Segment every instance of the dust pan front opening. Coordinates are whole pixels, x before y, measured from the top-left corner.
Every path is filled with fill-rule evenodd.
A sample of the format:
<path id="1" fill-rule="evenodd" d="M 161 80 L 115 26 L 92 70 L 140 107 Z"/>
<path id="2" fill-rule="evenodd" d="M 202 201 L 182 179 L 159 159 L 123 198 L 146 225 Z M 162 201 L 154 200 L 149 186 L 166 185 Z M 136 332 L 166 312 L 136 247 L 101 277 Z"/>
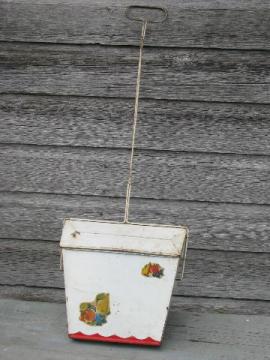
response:
<path id="1" fill-rule="evenodd" d="M 66 219 L 64 223 L 62 238 L 59 246 L 63 248 L 112 251 L 131 253 L 147 254 L 176 257 L 181 255 L 186 237 L 186 228 L 179 226 L 132 223 L 128 223 L 108 221 L 102 221 L 82 219 Z"/>

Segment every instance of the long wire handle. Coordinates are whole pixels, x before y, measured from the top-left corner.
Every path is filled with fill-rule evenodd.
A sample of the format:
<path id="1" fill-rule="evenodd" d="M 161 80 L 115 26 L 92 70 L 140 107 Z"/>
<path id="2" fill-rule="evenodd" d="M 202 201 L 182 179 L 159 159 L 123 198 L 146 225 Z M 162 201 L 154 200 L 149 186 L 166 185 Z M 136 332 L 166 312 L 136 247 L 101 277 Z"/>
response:
<path id="1" fill-rule="evenodd" d="M 126 192 L 125 214 L 124 215 L 124 223 L 128 223 L 129 215 L 130 198 L 131 194 L 132 180 L 132 176 L 133 164 L 135 144 L 138 115 L 139 100 L 140 90 L 141 75 L 142 65 L 142 61 L 144 42 L 146 31 L 147 26 L 147 22 L 148 21 L 144 20 L 142 25 L 140 45 L 137 76 L 136 87 L 135 101 L 134 116 L 132 134 L 132 141 L 130 158 L 129 165 L 128 180 Z"/>

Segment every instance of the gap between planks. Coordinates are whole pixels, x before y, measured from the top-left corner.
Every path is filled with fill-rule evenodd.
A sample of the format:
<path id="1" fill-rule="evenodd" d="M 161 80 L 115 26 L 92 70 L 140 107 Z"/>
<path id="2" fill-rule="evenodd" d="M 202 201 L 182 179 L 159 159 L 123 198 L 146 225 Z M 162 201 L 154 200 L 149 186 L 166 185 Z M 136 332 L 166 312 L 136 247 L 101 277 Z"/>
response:
<path id="1" fill-rule="evenodd" d="M 74 145 L 44 144 L 25 143 L 17 142 L 12 142 L 6 141 L 8 142 L 0 142 L 0 146 L 6 146 L 17 147 L 15 146 L 32 148 L 37 147 L 44 148 L 48 150 L 51 148 L 62 149 L 67 149 L 72 148 L 76 149 L 101 151 L 106 150 L 118 151 L 125 150 L 130 151 L 130 147 L 128 146 L 123 147 L 119 146 L 111 147 L 113 146 L 100 146 Z M 213 156 L 219 155 L 230 156 L 238 156 L 259 157 L 263 157 L 267 158 L 270 157 L 270 154 L 246 153 L 223 152 L 213 151 L 197 151 L 179 150 L 167 149 L 147 148 L 138 146 L 135 146 L 135 151 L 138 151 L 152 153 L 152 152 L 159 153 L 170 153 L 181 154 L 181 153 L 185 154 L 196 155 L 203 154 Z"/>
<path id="2" fill-rule="evenodd" d="M 0 92 L 0 97 L 9 95 L 30 97 L 34 97 L 67 98 L 67 99 L 72 98 L 92 99 L 103 100 L 127 100 L 134 101 L 134 97 L 126 96 L 111 96 L 93 95 L 73 94 L 69 95 L 65 94 L 53 94 L 45 92 L 34 92 L 34 93 L 19 91 L 18 92 L 14 91 L 6 91 Z M 239 101 L 223 101 L 215 100 L 181 99 L 165 99 L 141 95 L 140 100 L 147 102 L 151 102 L 153 101 L 163 103 L 185 103 L 208 104 L 213 104 L 236 105 L 251 105 L 265 107 L 270 107 L 270 103 L 247 102 Z M 246 84 L 251 84 L 250 82 Z"/>
<path id="3" fill-rule="evenodd" d="M 230 252 L 235 253 L 252 254 L 256 255 L 257 254 L 263 254 L 270 253 L 270 248 L 269 250 L 257 251 L 245 250 L 225 249 L 219 248 L 221 249 L 209 248 L 210 249 L 205 248 L 193 247 L 192 245 L 188 245 L 188 250 L 196 251 L 200 252 L 201 251 L 222 252 L 226 253 Z M 60 237 L 59 240 L 53 239 L 35 239 L 28 238 L 8 237 L 1 237 L 0 235 L 0 242 L 3 241 L 14 241 L 31 242 L 35 241 L 40 242 L 49 243 L 47 242 L 54 243 L 60 242 Z M 242 300 L 247 300 L 249 299 L 242 298 Z M 22 284 L 17 285 L 20 286 L 24 284 Z M 269 301 L 267 300 L 261 300 L 264 301 Z M 5 284 L 0 284 L 0 286 Z"/>
<path id="4" fill-rule="evenodd" d="M 27 41 L 23 40 L 21 41 L 17 40 L 11 41 L 13 40 L 6 40 L 0 39 L 0 44 L 22 45 L 29 46 L 27 45 L 48 46 L 52 46 L 59 47 L 63 46 L 78 47 L 90 47 L 94 46 L 110 48 L 128 48 L 132 49 L 134 48 L 138 49 L 138 45 L 134 44 L 106 44 L 97 42 L 91 43 L 77 43 L 65 42 L 61 41 L 56 43 L 43 41 L 37 42 L 39 41 Z M 222 51 L 227 52 L 236 52 L 240 51 L 247 52 L 270 52 L 270 49 L 262 48 L 225 48 L 221 47 L 189 46 L 177 46 L 155 45 L 151 45 L 149 44 L 144 46 L 145 49 L 149 48 L 150 49 L 157 49 L 157 50 L 161 49 L 190 50 Z"/>

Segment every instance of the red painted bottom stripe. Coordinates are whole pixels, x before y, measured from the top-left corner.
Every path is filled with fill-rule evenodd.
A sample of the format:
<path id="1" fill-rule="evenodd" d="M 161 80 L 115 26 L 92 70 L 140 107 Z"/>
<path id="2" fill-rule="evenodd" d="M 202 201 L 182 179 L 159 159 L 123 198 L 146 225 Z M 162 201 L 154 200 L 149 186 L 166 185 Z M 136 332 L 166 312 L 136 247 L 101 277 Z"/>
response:
<path id="1" fill-rule="evenodd" d="M 162 342 L 154 340 L 150 337 L 148 337 L 144 339 L 137 339 L 137 338 L 133 336 L 125 338 L 124 338 L 114 335 L 106 337 L 98 334 L 97 333 L 92 335 L 86 335 L 80 332 L 76 332 L 78 333 L 68 334 L 69 337 L 73 339 L 87 341 L 97 341 L 115 343 L 133 344 L 137 345 L 154 346 L 160 346 Z"/>

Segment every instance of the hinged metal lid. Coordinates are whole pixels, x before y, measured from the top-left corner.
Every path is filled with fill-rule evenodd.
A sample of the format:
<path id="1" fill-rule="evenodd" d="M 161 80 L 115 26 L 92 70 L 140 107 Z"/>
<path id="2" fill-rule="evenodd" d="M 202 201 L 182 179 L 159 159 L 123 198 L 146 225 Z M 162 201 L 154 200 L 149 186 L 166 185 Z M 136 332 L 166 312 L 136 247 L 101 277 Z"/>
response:
<path id="1" fill-rule="evenodd" d="M 66 219 L 64 225 L 60 244 L 61 248 L 97 250 L 157 255 L 177 257 L 182 254 L 186 237 L 186 228 L 178 226 L 145 224 L 125 223 L 106 221 L 95 221 L 80 219 Z"/>

